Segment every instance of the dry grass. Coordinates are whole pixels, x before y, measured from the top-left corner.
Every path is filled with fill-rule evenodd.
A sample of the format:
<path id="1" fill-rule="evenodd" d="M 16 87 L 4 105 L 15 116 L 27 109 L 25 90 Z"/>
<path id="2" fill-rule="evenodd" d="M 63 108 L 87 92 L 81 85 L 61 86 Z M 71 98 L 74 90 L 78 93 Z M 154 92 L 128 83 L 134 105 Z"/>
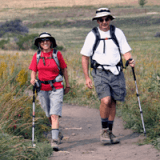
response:
<path id="1" fill-rule="evenodd" d="M 4 0 L 6 1 L 0 0 L 0 4 L 1 4 L 0 8 L 34 8 L 54 7 L 62 7 L 71 6 L 69 7 L 76 6 L 81 6 L 98 5 L 132 5 L 136 5 L 138 4 L 138 0 L 114 0 L 110 1 L 98 0 L 87 0 L 89 1 L 83 0 L 54 0 L 56 1 L 50 0 L 16 0 Z M 160 1 L 158 0 L 151 0 L 146 4 L 153 5 L 160 5 Z"/>
<path id="2" fill-rule="evenodd" d="M 79 6 L 100 5 L 108 5 L 112 4 L 123 5 L 130 5 L 137 4 L 138 2 L 138 0 L 114 0 L 110 1 L 98 0 L 87 0 L 89 1 L 83 0 L 54 0 L 56 1 L 50 0 L 18 0 L 8 0 L 4 1 L 2 0 L 0 1 L 1 5 L 0 8 L 34 8 L 53 7 L 60 6 L 58 7 L 67 6 Z"/>

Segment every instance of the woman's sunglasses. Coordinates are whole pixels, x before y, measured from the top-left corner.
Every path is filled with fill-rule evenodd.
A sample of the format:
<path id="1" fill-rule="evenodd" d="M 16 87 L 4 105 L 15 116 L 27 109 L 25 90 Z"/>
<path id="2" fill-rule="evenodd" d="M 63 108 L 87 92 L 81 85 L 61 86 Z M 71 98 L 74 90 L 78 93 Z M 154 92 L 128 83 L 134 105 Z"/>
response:
<path id="1" fill-rule="evenodd" d="M 101 18 L 97 19 L 101 22 L 103 22 L 105 20 L 106 22 L 110 20 L 110 18 L 108 17 L 104 18 L 106 19 Z"/>
<path id="2" fill-rule="evenodd" d="M 40 41 L 40 42 L 49 41 L 51 40 L 48 38 L 42 38 Z"/>

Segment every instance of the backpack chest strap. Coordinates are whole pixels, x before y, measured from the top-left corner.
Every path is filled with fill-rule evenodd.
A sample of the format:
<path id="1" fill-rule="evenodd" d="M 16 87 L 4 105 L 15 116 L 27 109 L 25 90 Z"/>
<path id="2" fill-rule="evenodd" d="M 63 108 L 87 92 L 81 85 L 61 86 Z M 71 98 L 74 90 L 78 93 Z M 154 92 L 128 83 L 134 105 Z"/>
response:
<path id="1" fill-rule="evenodd" d="M 106 47 L 105 40 L 109 40 L 113 38 L 101 38 L 98 40 L 103 40 L 104 45 L 103 46 L 103 52 L 105 55 L 105 49 Z"/>

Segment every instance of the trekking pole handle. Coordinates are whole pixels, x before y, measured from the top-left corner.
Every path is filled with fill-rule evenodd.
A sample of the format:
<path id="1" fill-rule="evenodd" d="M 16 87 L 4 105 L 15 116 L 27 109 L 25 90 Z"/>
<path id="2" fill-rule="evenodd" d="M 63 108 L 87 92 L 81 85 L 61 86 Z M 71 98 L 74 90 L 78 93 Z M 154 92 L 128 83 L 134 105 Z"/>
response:
<path id="1" fill-rule="evenodd" d="M 35 80 L 35 84 L 37 87 L 41 87 L 40 86 L 37 80 Z"/>
<path id="2" fill-rule="evenodd" d="M 126 68 L 128 66 L 130 61 L 132 61 L 132 58 L 131 58 L 127 60 L 125 66 Z"/>
<path id="3" fill-rule="evenodd" d="M 40 86 L 37 80 L 35 80 L 35 84 L 33 86 L 33 95 L 35 93 L 36 89 L 37 86 L 39 89 Z"/>
<path id="4" fill-rule="evenodd" d="M 134 67 L 132 67 L 132 71 L 134 80 L 136 81 L 135 70 L 134 72 Z"/>

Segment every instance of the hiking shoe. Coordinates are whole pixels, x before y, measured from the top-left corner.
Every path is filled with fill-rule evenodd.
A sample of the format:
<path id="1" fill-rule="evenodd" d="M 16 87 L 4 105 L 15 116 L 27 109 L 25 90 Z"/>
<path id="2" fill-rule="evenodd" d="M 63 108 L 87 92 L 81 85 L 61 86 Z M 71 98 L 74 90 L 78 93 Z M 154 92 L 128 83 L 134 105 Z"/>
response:
<path id="1" fill-rule="evenodd" d="M 119 141 L 114 134 L 110 131 L 109 132 L 110 140 L 112 144 L 115 144 L 120 143 L 120 139 Z"/>
<path id="2" fill-rule="evenodd" d="M 116 137 L 111 131 L 108 130 L 110 129 L 103 129 L 101 134 L 100 137 L 100 141 L 104 144 L 115 144 L 120 142 Z"/>
<path id="3" fill-rule="evenodd" d="M 58 145 L 58 141 L 52 139 L 51 142 L 51 146 L 53 149 L 53 151 L 59 151 Z"/>
<path id="4" fill-rule="evenodd" d="M 111 143 L 110 137 L 109 134 L 109 130 L 107 129 L 102 129 L 102 133 L 100 135 L 100 141 L 103 143 Z"/>
<path id="5" fill-rule="evenodd" d="M 63 139 L 63 135 L 61 131 L 59 131 L 58 138 L 58 144 L 61 144 L 61 140 Z"/>

